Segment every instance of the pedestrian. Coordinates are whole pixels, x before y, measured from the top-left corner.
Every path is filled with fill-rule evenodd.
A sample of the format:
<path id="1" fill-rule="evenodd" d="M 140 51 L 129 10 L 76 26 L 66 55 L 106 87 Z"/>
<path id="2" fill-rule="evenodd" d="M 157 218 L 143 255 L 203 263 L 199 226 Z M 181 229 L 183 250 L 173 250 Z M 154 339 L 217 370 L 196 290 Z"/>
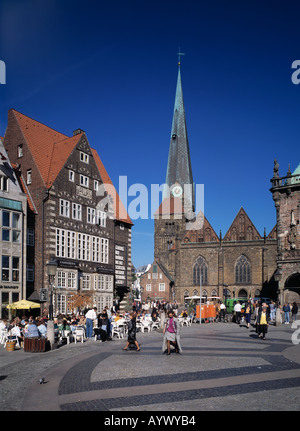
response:
<path id="1" fill-rule="evenodd" d="M 270 320 L 269 316 L 267 312 L 267 307 L 262 307 L 262 309 L 258 312 L 257 321 L 257 328 L 256 328 L 258 335 L 258 337 L 263 339 L 264 340 L 265 340 L 265 336 L 268 331 L 269 321 Z"/>
<path id="2" fill-rule="evenodd" d="M 222 302 L 221 301 L 219 314 L 220 318 L 220 321 L 224 320 L 222 321 L 225 322 L 226 308 L 225 304 Z"/>
<path id="3" fill-rule="evenodd" d="M 164 336 L 162 350 L 164 354 L 166 350 L 167 351 L 167 355 L 170 355 L 170 349 L 171 343 L 175 348 L 175 352 L 179 354 L 179 353 L 183 352 L 182 351 L 180 343 L 180 326 L 177 318 L 174 317 L 174 314 L 172 310 L 168 310 L 168 316 L 166 320 L 163 332 Z"/>
<path id="4" fill-rule="evenodd" d="M 129 315 L 130 321 L 129 319 L 128 326 L 128 337 L 126 345 L 123 349 L 123 350 L 127 351 L 130 344 L 135 344 L 136 347 L 138 352 L 140 351 L 140 347 L 137 340 L 136 339 L 136 314 L 135 312 L 131 312 Z"/>
<path id="5" fill-rule="evenodd" d="M 241 311 L 242 307 L 239 301 L 235 304 L 234 309 L 235 315 L 235 319 L 237 324 L 240 324 L 241 315 Z"/>
<path id="6" fill-rule="evenodd" d="M 285 303 L 283 307 L 284 316 L 285 320 L 285 324 L 289 324 L 289 314 L 291 310 L 289 304 Z"/>
<path id="7" fill-rule="evenodd" d="M 272 322 L 275 321 L 276 311 L 276 309 L 274 301 L 271 301 L 270 306 L 270 319 Z"/>
<path id="8" fill-rule="evenodd" d="M 295 301 L 292 306 L 292 321 L 295 322 L 297 318 L 298 308 L 297 304 L 296 303 Z"/>
<path id="9" fill-rule="evenodd" d="M 86 321 L 86 335 L 87 339 L 92 339 L 93 331 L 93 323 L 97 318 L 97 309 L 95 306 L 94 308 L 89 310 L 85 315 Z"/>
<path id="10" fill-rule="evenodd" d="M 245 318 L 247 326 L 247 328 L 250 328 L 251 319 L 251 315 L 253 310 L 252 309 L 252 305 L 249 299 L 245 305 Z"/>

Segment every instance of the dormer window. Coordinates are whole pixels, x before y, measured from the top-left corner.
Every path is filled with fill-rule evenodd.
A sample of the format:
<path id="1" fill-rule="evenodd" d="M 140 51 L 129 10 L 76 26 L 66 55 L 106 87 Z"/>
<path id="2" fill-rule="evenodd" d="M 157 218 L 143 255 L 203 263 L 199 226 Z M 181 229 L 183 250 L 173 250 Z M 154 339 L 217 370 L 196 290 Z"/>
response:
<path id="1" fill-rule="evenodd" d="M 80 160 L 85 163 L 88 164 L 89 162 L 89 155 L 83 152 L 80 152 Z"/>

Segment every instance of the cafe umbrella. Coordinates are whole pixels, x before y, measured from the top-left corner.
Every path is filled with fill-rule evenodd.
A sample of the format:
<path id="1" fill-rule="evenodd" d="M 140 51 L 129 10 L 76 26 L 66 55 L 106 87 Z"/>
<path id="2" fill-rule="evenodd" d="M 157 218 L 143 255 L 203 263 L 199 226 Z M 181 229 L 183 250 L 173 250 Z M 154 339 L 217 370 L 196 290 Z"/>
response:
<path id="1" fill-rule="evenodd" d="M 7 306 L 8 309 L 27 309 L 40 308 L 40 304 L 38 303 L 26 300 L 22 300 L 10 304 L 8 305 Z"/>

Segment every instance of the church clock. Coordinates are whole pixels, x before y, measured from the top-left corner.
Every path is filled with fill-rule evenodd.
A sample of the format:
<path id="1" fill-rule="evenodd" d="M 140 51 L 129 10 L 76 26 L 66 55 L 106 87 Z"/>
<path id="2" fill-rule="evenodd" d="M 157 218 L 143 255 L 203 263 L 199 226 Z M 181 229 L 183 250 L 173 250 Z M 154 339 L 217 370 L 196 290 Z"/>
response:
<path id="1" fill-rule="evenodd" d="M 172 190 L 172 193 L 174 197 L 180 197 L 182 194 L 182 187 L 179 185 L 175 185 Z"/>

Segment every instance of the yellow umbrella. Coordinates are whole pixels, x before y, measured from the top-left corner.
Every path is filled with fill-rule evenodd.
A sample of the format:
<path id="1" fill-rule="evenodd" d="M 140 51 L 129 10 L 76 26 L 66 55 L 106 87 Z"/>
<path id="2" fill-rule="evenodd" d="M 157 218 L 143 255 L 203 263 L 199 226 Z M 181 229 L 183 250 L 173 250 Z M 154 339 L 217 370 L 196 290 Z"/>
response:
<path id="1" fill-rule="evenodd" d="M 20 300 L 22 301 L 15 302 L 7 306 L 8 309 L 27 309 L 36 308 L 40 308 L 40 304 L 26 300 Z"/>

